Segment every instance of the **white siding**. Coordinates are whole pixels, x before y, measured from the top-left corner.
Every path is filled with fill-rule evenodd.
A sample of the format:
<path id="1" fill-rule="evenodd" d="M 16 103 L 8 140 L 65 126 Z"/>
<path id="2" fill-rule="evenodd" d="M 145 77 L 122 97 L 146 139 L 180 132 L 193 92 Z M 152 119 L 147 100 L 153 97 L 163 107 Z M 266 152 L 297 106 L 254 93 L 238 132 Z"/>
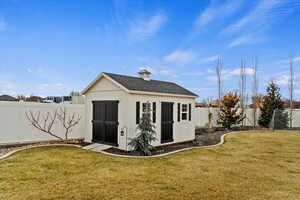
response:
<path id="1" fill-rule="evenodd" d="M 156 124 L 155 122 L 156 130 L 156 136 L 157 140 L 153 145 L 160 145 L 161 143 L 161 104 L 163 102 L 174 102 L 173 109 L 173 118 L 174 122 L 173 127 L 173 136 L 174 142 L 181 142 L 195 139 L 194 109 L 195 102 L 193 98 L 174 97 L 162 96 L 157 96 L 130 94 L 129 97 L 129 102 L 127 106 L 127 110 L 129 122 L 128 127 L 128 137 L 131 138 L 135 136 L 137 132 L 136 129 L 136 103 L 138 100 L 141 104 L 141 110 L 142 108 L 142 103 L 150 102 L 152 105 L 152 102 L 156 102 Z M 177 103 L 184 104 L 191 104 L 192 112 L 192 117 L 191 121 L 186 120 L 178 122 L 177 119 Z"/>
<path id="2" fill-rule="evenodd" d="M 92 101 L 111 100 L 119 100 L 118 109 L 118 119 L 119 123 L 118 130 L 118 144 L 120 149 L 129 150 L 128 144 L 131 138 L 135 137 L 137 133 L 136 126 L 136 103 L 138 100 L 141 104 L 140 109 L 142 109 L 142 103 L 148 102 L 156 102 L 156 124 L 155 122 L 157 136 L 156 134 L 157 140 L 153 145 L 159 145 L 161 144 L 160 140 L 161 136 L 160 130 L 161 124 L 161 102 L 174 102 L 173 112 L 174 116 L 173 117 L 174 121 L 173 128 L 173 136 L 174 142 L 181 142 L 195 139 L 195 135 L 194 112 L 195 102 L 193 98 L 177 97 L 168 96 L 146 95 L 129 94 L 106 78 L 101 78 L 86 94 L 86 133 L 85 140 L 89 142 L 92 140 Z M 177 103 L 186 104 L 191 104 L 192 112 L 192 121 L 187 121 L 189 120 L 177 122 Z M 122 137 L 121 130 L 124 130 L 125 133 Z"/>
<path id="3" fill-rule="evenodd" d="M 86 103 L 85 107 L 86 113 L 86 128 L 85 141 L 90 142 L 91 142 L 92 138 L 92 128 L 93 108 L 92 101 L 111 100 L 117 100 L 119 101 L 118 108 L 118 119 L 119 123 L 118 130 L 118 140 L 119 148 L 122 149 L 126 149 L 126 141 L 120 136 L 121 128 L 127 125 L 128 123 L 127 109 L 128 99 L 128 94 L 110 81 L 104 78 L 103 78 L 97 82 L 86 94 Z"/>

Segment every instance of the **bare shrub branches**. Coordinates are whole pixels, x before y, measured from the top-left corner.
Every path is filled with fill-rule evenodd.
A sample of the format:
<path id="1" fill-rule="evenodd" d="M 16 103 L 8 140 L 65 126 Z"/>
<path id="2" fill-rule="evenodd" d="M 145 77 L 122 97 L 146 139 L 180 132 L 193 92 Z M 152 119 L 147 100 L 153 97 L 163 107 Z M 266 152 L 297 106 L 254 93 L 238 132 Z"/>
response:
<path id="1" fill-rule="evenodd" d="M 32 126 L 43 132 L 48 134 L 60 140 L 67 140 L 69 136 L 69 135 L 72 131 L 72 128 L 76 126 L 79 122 L 81 120 L 81 116 L 78 114 L 74 113 L 71 115 L 68 114 L 66 109 L 65 107 L 57 109 L 52 112 L 48 112 L 41 114 L 40 110 L 36 113 L 32 113 L 34 112 L 30 110 L 27 112 L 25 112 L 26 117 Z M 64 138 L 59 136 L 53 132 L 53 125 L 58 121 L 56 120 L 60 121 L 61 124 L 65 130 L 64 137 Z"/>
<path id="2" fill-rule="evenodd" d="M 52 132 L 52 128 L 56 121 L 58 114 L 58 110 L 56 109 L 53 113 L 47 112 L 41 117 L 41 112 L 39 111 L 35 114 L 30 110 L 27 112 L 25 112 L 26 117 L 32 126 L 43 132 L 48 134 L 58 139 L 63 140 L 63 138 L 58 136 Z"/>
<path id="3" fill-rule="evenodd" d="M 68 139 L 68 136 L 71 131 L 72 131 L 72 127 L 76 126 L 79 122 L 81 120 L 81 116 L 79 114 L 73 113 L 72 116 L 68 116 L 67 111 L 68 110 L 64 107 L 59 109 L 58 118 L 63 126 L 65 130 L 65 139 Z"/>

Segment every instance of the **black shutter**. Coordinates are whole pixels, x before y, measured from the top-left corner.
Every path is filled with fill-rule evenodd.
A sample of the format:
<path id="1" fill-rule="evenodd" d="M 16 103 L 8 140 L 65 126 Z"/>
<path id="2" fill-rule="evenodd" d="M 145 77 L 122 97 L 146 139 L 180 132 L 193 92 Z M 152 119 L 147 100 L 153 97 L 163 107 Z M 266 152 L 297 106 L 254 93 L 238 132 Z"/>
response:
<path id="1" fill-rule="evenodd" d="M 140 118 L 140 102 L 136 102 L 136 124 L 139 124 Z"/>
<path id="2" fill-rule="evenodd" d="M 177 121 L 180 122 L 180 117 L 181 119 L 180 114 L 180 103 L 178 103 L 177 106 Z"/>
<path id="3" fill-rule="evenodd" d="M 189 104 L 189 109 L 188 107 L 189 111 L 189 121 L 191 121 L 191 104 Z"/>
<path id="4" fill-rule="evenodd" d="M 153 116 L 152 117 L 153 123 L 156 123 L 156 102 L 153 102 L 152 105 L 152 114 Z"/>

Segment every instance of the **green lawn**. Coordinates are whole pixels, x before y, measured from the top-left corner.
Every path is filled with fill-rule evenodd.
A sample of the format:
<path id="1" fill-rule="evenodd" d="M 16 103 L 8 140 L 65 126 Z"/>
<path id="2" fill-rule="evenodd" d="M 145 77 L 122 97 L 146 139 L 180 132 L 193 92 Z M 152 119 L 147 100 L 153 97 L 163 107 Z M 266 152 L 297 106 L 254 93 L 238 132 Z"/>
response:
<path id="1" fill-rule="evenodd" d="M 221 146 L 202 149 L 195 149 L 160 158 L 154 158 L 142 159 L 113 157 L 72 147 L 41 147 L 19 152 L 10 157 L 0 161 L 0 199 L 28 200 L 47 199 L 89 199 L 93 200 L 108 199 L 192 199 L 215 200 L 223 199 L 234 200 L 276 200 L 300 199 L 300 132 L 244 132 L 230 135 L 225 138 L 226 142 Z"/>

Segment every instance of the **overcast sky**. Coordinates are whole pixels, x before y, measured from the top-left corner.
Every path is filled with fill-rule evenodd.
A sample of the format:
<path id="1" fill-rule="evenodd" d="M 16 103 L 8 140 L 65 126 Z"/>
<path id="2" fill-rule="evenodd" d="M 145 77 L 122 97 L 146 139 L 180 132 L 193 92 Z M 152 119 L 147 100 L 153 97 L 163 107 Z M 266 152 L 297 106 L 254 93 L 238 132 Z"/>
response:
<path id="1" fill-rule="evenodd" d="M 251 96 L 252 69 L 253 58 L 257 55 L 259 62 L 259 90 L 263 94 L 267 82 L 274 79 L 280 85 L 283 96 L 287 97 L 288 85 L 288 60 L 292 55 L 295 59 L 296 97 L 300 99 L 300 0 L 205 0 L 201 1 L 197 0 L 127 0 L 106 1 L 92 0 L 85 1 L 79 0 L 0 0 L 0 94 L 16 95 L 21 94 L 28 95 L 32 94 L 45 96 L 50 95 L 68 95 L 71 90 L 80 91 L 102 71 L 136 76 L 140 67 L 147 67 L 152 73 L 151 78 L 176 82 L 198 94 L 200 100 L 207 97 L 217 97 L 217 92 L 215 70 L 215 64 L 217 56 L 222 56 L 224 65 L 224 91 L 237 91 L 239 83 L 239 67 L 242 57 L 246 62 L 248 92 Z"/>

